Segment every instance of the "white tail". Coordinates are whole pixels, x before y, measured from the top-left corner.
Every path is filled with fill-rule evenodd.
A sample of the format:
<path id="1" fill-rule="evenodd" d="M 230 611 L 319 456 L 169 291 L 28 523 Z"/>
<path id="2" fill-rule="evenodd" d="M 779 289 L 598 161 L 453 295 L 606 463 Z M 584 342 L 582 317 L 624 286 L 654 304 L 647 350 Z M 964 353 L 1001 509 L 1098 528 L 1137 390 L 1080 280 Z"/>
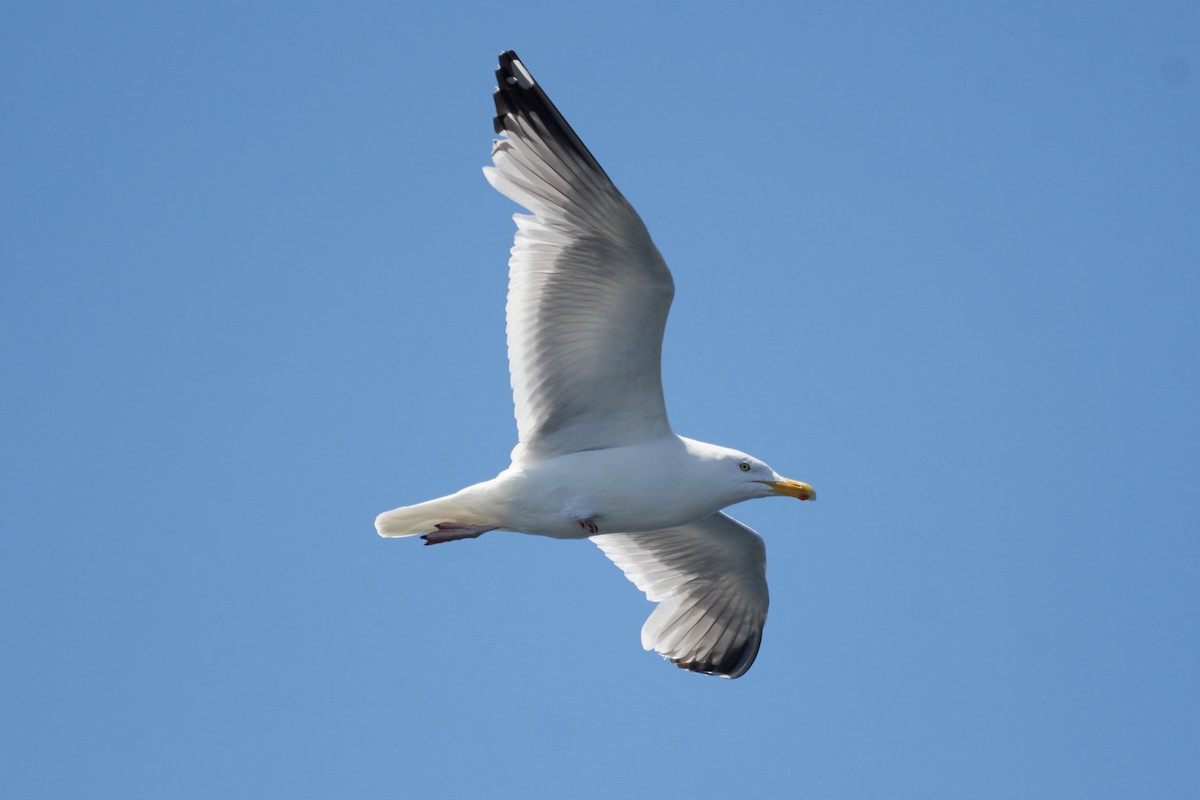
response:
<path id="1" fill-rule="evenodd" d="M 409 506 L 397 508 L 380 514 L 375 521 L 375 526 L 379 535 L 385 537 L 404 537 L 435 532 L 437 524 L 444 523 L 475 524 L 484 521 L 468 510 L 460 493 Z"/>

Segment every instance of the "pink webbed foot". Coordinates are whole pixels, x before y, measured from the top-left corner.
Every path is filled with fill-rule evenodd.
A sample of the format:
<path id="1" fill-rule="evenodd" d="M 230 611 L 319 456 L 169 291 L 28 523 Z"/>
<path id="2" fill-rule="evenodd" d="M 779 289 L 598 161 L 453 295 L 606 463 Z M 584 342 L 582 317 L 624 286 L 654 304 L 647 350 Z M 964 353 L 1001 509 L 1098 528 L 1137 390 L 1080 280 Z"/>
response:
<path id="1" fill-rule="evenodd" d="M 594 519 L 589 517 L 590 518 L 581 519 L 577 520 L 578 524 L 591 535 L 594 535 L 598 533 L 598 527 L 596 524 Z"/>
<path id="2" fill-rule="evenodd" d="M 435 526 L 438 530 L 421 536 L 426 545 L 430 545 L 464 539 L 475 538 L 495 528 L 459 523 L 440 523 Z"/>

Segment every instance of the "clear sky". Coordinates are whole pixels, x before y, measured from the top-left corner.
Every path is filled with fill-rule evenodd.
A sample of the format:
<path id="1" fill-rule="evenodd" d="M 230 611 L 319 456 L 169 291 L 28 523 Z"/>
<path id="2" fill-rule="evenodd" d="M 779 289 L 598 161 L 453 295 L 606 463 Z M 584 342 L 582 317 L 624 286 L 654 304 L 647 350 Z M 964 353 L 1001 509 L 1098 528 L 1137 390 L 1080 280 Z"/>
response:
<path id="1" fill-rule="evenodd" d="M 1200 796 L 1200 489 L 1200 6 L 1193 2 L 773 3 L 66 3 L 8 1 L 0 12 L 0 502 L 1 792 L 5 797 L 346 797 L 1179 798 Z M 737 682 L 683 673 L 640 647 L 639 628 L 652 607 L 592 545 L 499 533 L 431 549 L 374 535 L 377 512 L 447 493 L 502 470 L 515 437 L 505 358 L 503 306 L 514 206 L 486 185 L 496 54 L 514 47 L 643 216 L 679 286 L 663 356 L 668 409 L 679 433 L 747 450 L 820 491 L 817 504 L 763 499 L 734 509 L 767 539 L 772 607 L 757 665 Z"/>

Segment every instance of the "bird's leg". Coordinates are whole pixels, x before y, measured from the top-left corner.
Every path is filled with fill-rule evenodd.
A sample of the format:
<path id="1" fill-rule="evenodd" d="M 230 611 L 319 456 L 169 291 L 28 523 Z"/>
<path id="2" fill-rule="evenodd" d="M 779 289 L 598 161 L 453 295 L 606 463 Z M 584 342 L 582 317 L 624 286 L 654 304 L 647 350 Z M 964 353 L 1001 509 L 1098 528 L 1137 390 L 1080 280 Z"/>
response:
<path id="1" fill-rule="evenodd" d="M 461 523 L 440 523 L 436 525 L 437 530 L 421 536 L 426 545 L 430 545 L 464 539 L 475 538 L 495 528 Z"/>
<path id="2" fill-rule="evenodd" d="M 596 520 L 599 516 L 591 504 L 579 498 L 571 498 L 564 503 L 563 512 L 564 517 L 575 521 L 578 526 L 589 535 L 597 534 L 599 530 Z"/>

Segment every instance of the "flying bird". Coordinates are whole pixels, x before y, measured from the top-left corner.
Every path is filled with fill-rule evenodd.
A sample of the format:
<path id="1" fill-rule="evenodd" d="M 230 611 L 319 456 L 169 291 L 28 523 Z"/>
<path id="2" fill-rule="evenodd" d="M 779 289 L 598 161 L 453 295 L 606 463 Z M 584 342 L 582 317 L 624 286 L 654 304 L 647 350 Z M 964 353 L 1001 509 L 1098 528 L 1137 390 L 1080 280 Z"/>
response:
<path id="1" fill-rule="evenodd" d="M 780 476 L 769 465 L 747 453 L 675 435 L 667 419 L 660 372 L 661 344 L 674 289 L 672 276 L 642 221 L 513 50 L 499 56 L 492 164 L 483 171 L 494 188 L 532 213 L 514 215 L 517 230 L 509 264 L 507 343 L 518 436 L 509 467 L 496 477 L 441 498 L 384 512 L 376 520 L 376 530 L 384 538 L 421 535 L 427 545 L 472 538 L 497 529 L 563 539 L 590 538 L 656 606 L 642 628 L 642 644 L 687 670 L 730 678 L 742 676 L 757 657 L 768 607 L 764 543 L 755 532 L 721 511 L 730 504 L 775 495 L 815 500 L 812 486 Z"/>

